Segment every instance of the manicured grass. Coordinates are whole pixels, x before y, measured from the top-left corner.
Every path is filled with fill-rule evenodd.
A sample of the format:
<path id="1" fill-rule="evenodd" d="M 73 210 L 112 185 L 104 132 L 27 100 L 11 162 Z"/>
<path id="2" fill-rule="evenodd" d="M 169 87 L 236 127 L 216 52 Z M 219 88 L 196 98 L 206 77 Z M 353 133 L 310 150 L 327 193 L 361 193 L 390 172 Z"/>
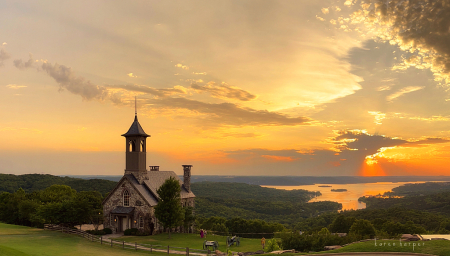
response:
<path id="1" fill-rule="evenodd" d="M 20 256 L 24 255 L 39 256 L 58 256 L 56 255 L 71 256 L 86 255 L 99 256 L 103 255 L 108 256 L 131 255 L 142 255 L 142 251 L 135 252 L 135 251 L 121 249 L 116 247 L 112 248 L 106 245 L 101 245 L 95 242 L 91 242 L 86 239 L 74 235 L 64 234 L 53 231 L 45 231 L 41 229 L 12 225 L 0 223 L 0 256 Z"/>
<path id="2" fill-rule="evenodd" d="M 342 248 L 330 251 L 323 252 L 319 252 L 320 254 L 329 253 L 356 252 L 399 252 L 420 253 L 445 256 L 450 256 L 450 241 L 446 240 L 421 241 L 411 242 L 402 242 L 401 246 L 399 240 L 377 240 L 377 246 L 375 246 L 375 241 L 371 241 L 353 244 Z"/>
<path id="3" fill-rule="evenodd" d="M 141 244 L 146 244 L 161 245 L 167 247 L 167 245 L 177 247 L 187 247 L 195 249 L 203 249 L 203 243 L 205 240 L 212 241 L 217 241 L 219 244 L 219 250 L 223 252 L 226 251 L 226 236 L 221 236 L 209 235 L 205 238 L 201 238 L 198 234 L 171 233 L 171 239 L 168 239 L 168 234 L 164 233 L 165 234 L 161 234 L 150 236 L 125 236 L 115 239 L 115 240 Z M 261 240 L 259 239 L 241 238 L 239 247 L 232 245 L 230 248 L 231 251 L 240 252 L 247 252 L 261 250 Z"/>

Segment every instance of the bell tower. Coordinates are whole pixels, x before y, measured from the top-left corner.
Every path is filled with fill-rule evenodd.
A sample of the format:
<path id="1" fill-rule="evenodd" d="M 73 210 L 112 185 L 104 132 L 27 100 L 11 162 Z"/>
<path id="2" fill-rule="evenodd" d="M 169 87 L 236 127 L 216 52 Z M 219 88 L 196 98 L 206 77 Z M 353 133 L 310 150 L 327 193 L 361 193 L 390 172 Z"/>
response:
<path id="1" fill-rule="evenodd" d="M 137 112 L 135 112 L 135 117 L 134 121 L 128 131 L 128 132 L 122 135 L 126 138 L 126 165 L 125 174 L 133 174 L 140 184 L 142 184 L 143 180 L 147 180 L 148 178 L 146 167 L 146 138 L 151 136 L 145 133 L 138 121 Z"/>

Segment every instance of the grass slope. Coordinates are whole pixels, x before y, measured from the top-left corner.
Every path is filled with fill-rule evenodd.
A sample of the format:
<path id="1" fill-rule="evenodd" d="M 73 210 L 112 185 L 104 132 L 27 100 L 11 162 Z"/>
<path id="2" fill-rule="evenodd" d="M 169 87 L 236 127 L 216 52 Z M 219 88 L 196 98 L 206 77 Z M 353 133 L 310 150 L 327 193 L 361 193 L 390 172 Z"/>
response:
<path id="1" fill-rule="evenodd" d="M 142 251 L 137 252 L 124 250 L 116 247 L 112 248 L 106 245 L 100 245 L 99 243 L 91 242 L 86 239 L 73 235 L 63 234 L 53 231 L 45 231 L 41 229 L 12 225 L 0 223 L 0 256 L 20 256 L 24 255 L 37 256 L 51 256 L 55 255 L 72 256 L 84 255 L 89 256 L 97 256 L 142 255 Z"/>
<path id="2" fill-rule="evenodd" d="M 160 234 L 152 236 L 137 236 L 121 237 L 114 240 L 123 241 L 133 243 L 144 244 L 161 245 L 165 247 L 168 245 L 176 247 L 187 247 L 195 249 L 202 249 L 203 243 L 205 240 L 212 241 L 217 241 L 219 244 L 219 250 L 223 252 L 226 251 L 226 236 L 207 235 L 207 237 L 202 239 L 199 234 L 171 233 L 171 239 L 168 239 L 168 234 Z M 230 250 L 237 252 L 245 252 L 261 250 L 261 243 L 260 239 L 241 238 L 239 248 L 234 245 L 230 247 Z"/>

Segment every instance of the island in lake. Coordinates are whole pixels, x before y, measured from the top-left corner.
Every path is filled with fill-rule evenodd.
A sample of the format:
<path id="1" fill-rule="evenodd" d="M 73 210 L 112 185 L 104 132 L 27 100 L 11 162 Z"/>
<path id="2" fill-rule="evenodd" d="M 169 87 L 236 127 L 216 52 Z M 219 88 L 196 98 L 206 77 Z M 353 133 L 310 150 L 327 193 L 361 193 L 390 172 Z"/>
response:
<path id="1" fill-rule="evenodd" d="M 332 192 L 345 192 L 348 190 L 346 189 L 331 189 Z"/>
<path id="2" fill-rule="evenodd" d="M 331 187 L 333 186 L 327 185 L 320 185 L 317 187 Z"/>

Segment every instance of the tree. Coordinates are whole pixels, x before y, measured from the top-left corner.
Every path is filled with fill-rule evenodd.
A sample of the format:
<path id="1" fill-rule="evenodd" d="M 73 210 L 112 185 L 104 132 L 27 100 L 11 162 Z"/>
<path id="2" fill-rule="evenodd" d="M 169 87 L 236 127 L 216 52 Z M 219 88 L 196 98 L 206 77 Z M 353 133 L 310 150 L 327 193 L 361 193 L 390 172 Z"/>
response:
<path id="1" fill-rule="evenodd" d="M 340 214 L 334 220 L 330 226 L 330 228 L 329 230 L 334 233 L 348 233 L 355 220 L 355 218 L 353 217 L 346 217 L 342 214 Z"/>
<path id="2" fill-rule="evenodd" d="M 96 231 L 98 230 L 98 226 L 102 224 L 103 216 L 102 201 L 103 199 L 101 194 L 97 191 L 83 191 L 76 194 L 75 201 L 81 211 L 77 211 L 77 215 L 82 223 L 89 222 L 93 224 Z"/>
<path id="3" fill-rule="evenodd" d="M 373 226 L 370 221 L 362 219 L 359 219 L 354 222 L 350 229 L 350 234 L 353 235 L 354 235 L 360 238 L 364 238 L 368 237 L 369 238 L 373 238 L 375 235 L 375 230 Z"/>
<path id="4" fill-rule="evenodd" d="M 329 235 L 330 234 L 329 230 L 325 227 L 321 229 L 318 233 L 320 235 Z"/>
<path id="5" fill-rule="evenodd" d="M 184 208 L 184 218 L 183 225 L 186 231 L 187 230 L 189 234 L 189 231 L 190 233 L 189 228 L 195 221 L 195 217 L 193 211 L 193 207 L 191 207 L 189 206 Z"/>
<path id="6" fill-rule="evenodd" d="M 181 190 L 179 181 L 172 177 L 171 177 L 165 181 L 157 191 L 159 197 L 159 201 L 155 208 L 155 215 L 158 220 L 162 223 L 164 227 L 169 229 L 169 240 L 171 237 L 170 232 L 172 228 L 179 226 L 182 224 L 184 217 L 184 213 L 183 209 L 181 205 L 181 201 L 180 194 Z"/>

